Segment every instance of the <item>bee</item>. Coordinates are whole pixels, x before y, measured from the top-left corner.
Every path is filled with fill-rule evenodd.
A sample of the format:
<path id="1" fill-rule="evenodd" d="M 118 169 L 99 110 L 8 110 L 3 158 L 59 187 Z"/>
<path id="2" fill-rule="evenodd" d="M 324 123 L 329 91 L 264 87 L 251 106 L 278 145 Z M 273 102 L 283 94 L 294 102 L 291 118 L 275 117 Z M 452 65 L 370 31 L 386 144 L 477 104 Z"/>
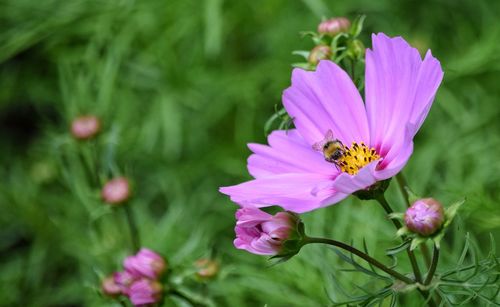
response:
<path id="1" fill-rule="evenodd" d="M 341 141 L 333 137 L 333 132 L 330 130 L 328 130 L 323 140 L 314 144 L 313 147 L 314 150 L 322 152 L 326 161 L 336 164 L 338 167 L 338 161 L 345 153 L 345 148 Z"/>

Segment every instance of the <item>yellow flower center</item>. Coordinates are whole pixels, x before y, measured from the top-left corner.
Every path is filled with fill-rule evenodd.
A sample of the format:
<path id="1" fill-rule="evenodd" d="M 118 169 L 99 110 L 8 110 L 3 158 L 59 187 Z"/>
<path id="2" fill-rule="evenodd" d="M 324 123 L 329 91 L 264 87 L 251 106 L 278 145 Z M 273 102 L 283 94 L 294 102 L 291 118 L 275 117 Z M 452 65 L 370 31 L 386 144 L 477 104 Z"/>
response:
<path id="1" fill-rule="evenodd" d="M 359 143 L 353 142 L 350 147 L 344 146 L 342 156 L 338 159 L 336 164 L 340 167 L 342 171 L 352 175 L 356 174 L 362 168 L 371 162 L 380 159 L 380 157 L 377 153 L 374 148 L 370 148 L 363 143 L 364 142 Z"/>

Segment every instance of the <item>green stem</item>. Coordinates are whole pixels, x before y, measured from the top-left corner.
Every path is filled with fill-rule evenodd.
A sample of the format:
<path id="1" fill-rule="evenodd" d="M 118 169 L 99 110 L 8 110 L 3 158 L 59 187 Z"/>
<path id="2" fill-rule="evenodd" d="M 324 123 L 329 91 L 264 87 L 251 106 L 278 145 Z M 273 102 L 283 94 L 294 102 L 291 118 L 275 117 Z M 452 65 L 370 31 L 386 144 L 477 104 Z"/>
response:
<path id="1" fill-rule="evenodd" d="M 404 188 L 408 186 L 406 179 L 402 173 L 401 172 L 396 175 L 396 179 L 398 186 L 399 189 L 402 194 L 407 207 L 410 207 L 409 199 L 409 195 L 407 190 Z"/>
<path id="2" fill-rule="evenodd" d="M 303 244 L 319 243 L 326 244 L 338 247 L 358 256 L 374 266 L 378 268 L 397 279 L 398 279 L 408 284 L 414 284 L 415 282 L 411 279 L 391 269 L 370 256 L 359 250 L 351 246 L 346 244 L 335 240 L 324 238 L 307 237 L 304 241 L 306 242 Z"/>
<path id="3" fill-rule="evenodd" d="M 398 186 L 399 189 L 403 197 L 407 207 L 409 208 L 411 205 L 409 201 L 409 195 L 407 189 L 406 191 L 406 187 L 408 187 L 407 181 L 405 177 L 402 172 L 401 172 L 396 175 L 396 179 Z M 426 263 L 427 268 L 430 268 L 431 262 L 430 253 L 428 248 L 425 244 L 425 243 L 420 245 L 420 248 L 424 257 L 425 265 Z"/>
<path id="4" fill-rule="evenodd" d="M 432 261 L 431 265 L 427 274 L 426 278 L 424 282 L 424 285 L 429 285 L 431 282 L 436 270 L 439 259 L 439 249 L 435 244 L 434 247 Z"/>
<path id="5" fill-rule="evenodd" d="M 138 251 L 140 248 L 140 243 L 138 229 L 136 225 L 134 217 L 128 204 L 123 204 L 124 209 L 127 220 L 129 227 L 131 239 L 132 247 L 134 252 Z"/>
<path id="6" fill-rule="evenodd" d="M 413 252 L 414 251 L 411 251 L 409 247 L 406 249 L 415 277 L 416 281 L 420 283 L 422 283 L 422 276 L 415 256 Z M 388 215 L 393 213 L 393 211 L 385 198 L 385 197 L 382 193 L 380 196 L 376 198 L 376 199 L 381 205 L 384 209 Z M 400 221 L 396 219 L 391 219 L 392 222 L 396 228 L 397 229 L 403 228 L 402 227 L 402 225 Z M 403 241 L 407 240 L 406 239 L 406 236 L 402 236 Z"/>
<path id="7" fill-rule="evenodd" d="M 202 307 L 206 306 L 205 304 L 195 301 L 191 298 L 179 291 L 175 289 L 173 289 L 167 292 L 170 294 L 176 296 L 184 300 L 190 304 L 191 305 L 197 307 Z"/>

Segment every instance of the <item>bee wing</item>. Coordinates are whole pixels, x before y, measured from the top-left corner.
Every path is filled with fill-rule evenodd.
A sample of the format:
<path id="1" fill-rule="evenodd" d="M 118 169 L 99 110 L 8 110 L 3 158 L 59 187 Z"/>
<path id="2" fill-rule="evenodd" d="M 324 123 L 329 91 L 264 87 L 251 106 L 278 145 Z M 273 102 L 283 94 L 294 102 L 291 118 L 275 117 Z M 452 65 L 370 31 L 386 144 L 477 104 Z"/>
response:
<path id="1" fill-rule="evenodd" d="M 323 151 L 323 146 L 324 148 L 325 144 L 331 141 L 336 141 L 336 139 L 334 137 L 332 130 L 329 129 L 326 133 L 324 139 L 314 144 L 313 144 L 312 148 L 317 151 Z"/>
<path id="2" fill-rule="evenodd" d="M 333 133 L 331 129 L 330 129 L 326 132 L 324 140 L 325 143 L 329 141 L 335 141 L 336 139 L 334 137 Z"/>
<path id="3" fill-rule="evenodd" d="M 316 143 L 312 145 L 312 148 L 316 151 L 323 151 L 323 148 L 326 143 L 323 139 L 322 141 Z"/>

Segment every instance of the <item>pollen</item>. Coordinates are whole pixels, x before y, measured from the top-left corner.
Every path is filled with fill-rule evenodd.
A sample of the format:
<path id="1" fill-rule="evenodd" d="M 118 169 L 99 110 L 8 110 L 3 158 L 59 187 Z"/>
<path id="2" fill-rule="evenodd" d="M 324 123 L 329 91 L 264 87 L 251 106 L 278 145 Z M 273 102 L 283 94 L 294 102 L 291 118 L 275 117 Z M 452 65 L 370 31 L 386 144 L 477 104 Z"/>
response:
<path id="1" fill-rule="evenodd" d="M 362 168 L 366 165 L 373 161 L 380 159 L 380 157 L 374 148 L 371 148 L 365 145 L 363 142 L 359 143 L 353 142 L 350 147 L 344 146 L 343 156 L 338 159 L 336 164 L 340 167 L 342 171 L 352 175 L 356 174 Z"/>

